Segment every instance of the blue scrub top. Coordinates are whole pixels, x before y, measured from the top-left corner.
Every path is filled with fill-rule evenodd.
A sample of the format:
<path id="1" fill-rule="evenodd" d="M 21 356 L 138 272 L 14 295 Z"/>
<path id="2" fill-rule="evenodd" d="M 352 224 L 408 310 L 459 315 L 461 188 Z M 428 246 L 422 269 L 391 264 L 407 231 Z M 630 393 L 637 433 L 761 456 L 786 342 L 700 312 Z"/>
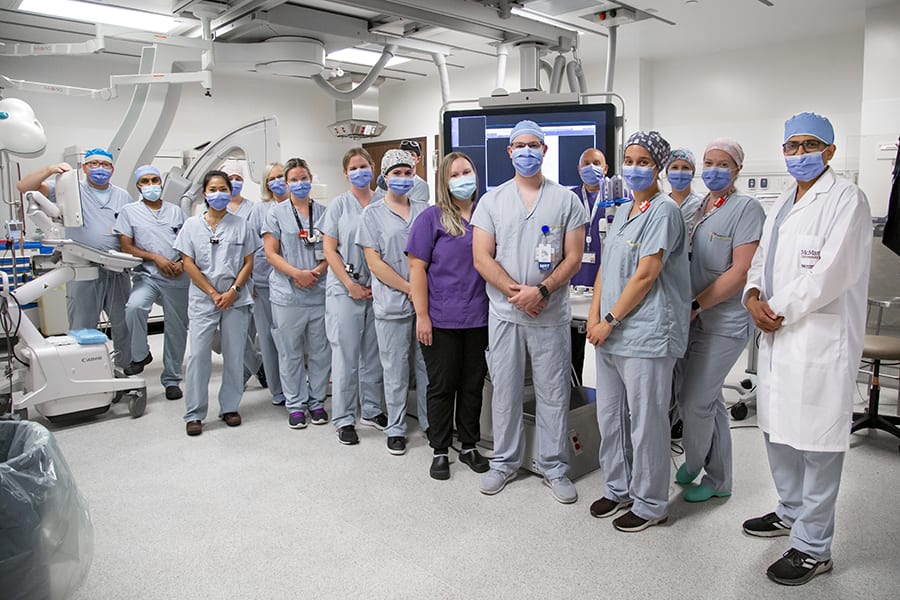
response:
<path id="1" fill-rule="evenodd" d="M 697 212 L 701 208 L 704 198 L 705 197 L 692 190 L 679 207 L 684 219 L 685 225 L 690 232 L 690 226 Z"/>
<path id="2" fill-rule="evenodd" d="M 227 291 L 234 283 L 246 257 L 253 254 L 257 248 L 258 238 L 253 233 L 245 220 L 230 213 L 225 213 L 214 232 L 204 219 L 205 211 L 200 215 L 191 217 L 186 220 L 174 243 L 174 248 L 183 254 L 193 259 L 198 268 L 210 284 L 220 293 Z M 218 312 L 211 297 L 192 282 L 189 293 L 189 315 L 196 316 Z M 253 304 L 250 286 L 244 285 L 232 306 L 239 307 Z M 212 242 L 213 238 L 218 239 L 217 243 Z"/>
<path id="3" fill-rule="evenodd" d="M 355 273 L 359 276 L 354 281 L 363 286 L 370 286 L 371 276 L 362 248 L 356 245 L 357 231 L 359 226 L 363 208 L 350 190 L 332 199 L 325 213 L 321 223 L 318 227 L 324 234 L 334 238 L 338 241 L 337 250 L 345 265 L 352 265 Z M 329 268 L 327 277 L 326 290 L 327 295 L 347 294 L 347 290 L 342 283 Z M 374 197 L 369 204 L 375 203 Z"/>
<path id="4" fill-rule="evenodd" d="M 593 263 L 583 261 L 579 271 L 572 277 L 571 285 L 594 287 L 597 272 L 600 265 L 601 247 L 601 238 L 599 230 L 599 221 L 606 218 L 604 207 L 598 207 L 594 212 L 594 206 L 599 192 L 590 192 L 583 186 L 570 188 L 580 201 L 591 221 L 585 225 L 585 254 L 592 253 L 594 257 Z"/>
<path id="5" fill-rule="evenodd" d="M 703 216 L 697 215 L 697 221 L 691 232 L 691 246 L 690 265 L 692 297 L 696 297 L 732 266 L 734 248 L 760 240 L 766 212 L 754 197 L 735 193 L 727 197 L 725 203 Z M 751 330 L 751 318 L 741 302 L 742 290 L 738 290 L 734 295 L 708 310 L 702 311 L 698 317 L 702 330 L 708 333 L 732 337 L 747 337 Z"/>
<path id="6" fill-rule="evenodd" d="M 480 199 L 470 223 L 495 237 L 495 261 L 519 284 L 534 286 L 544 280 L 563 259 L 565 234 L 588 223 L 588 215 L 576 195 L 556 182 L 545 178 L 538 197 L 530 211 L 526 210 L 514 178 L 488 192 Z M 571 321 L 568 287 L 564 286 L 552 293 L 547 300 L 547 305 L 537 317 L 531 317 L 511 304 L 505 294 L 488 283 L 486 287 L 490 303 L 490 314 L 499 320 L 525 325 L 552 326 L 567 324 Z M 538 244 L 549 244 L 553 249 L 553 259 L 549 270 L 541 271 L 535 257 Z M 545 226 L 548 234 L 542 233 Z"/>
<path id="7" fill-rule="evenodd" d="M 115 233 L 131 238 L 135 246 L 142 250 L 164 256 L 172 261 L 181 261 L 181 255 L 173 246 L 177 235 L 184 223 L 185 217 L 181 207 L 169 202 L 162 202 L 160 210 L 153 210 L 142 200 L 125 205 L 120 212 L 115 225 Z M 134 276 L 147 276 L 161 285 L 179 287 L 187 287 L 191 281 L 185 272 L 174 278 L 162 274 L 152 260 L 144 260 L 142 264 L 132 270 Z"/>
<path id="8" fill-rule="evenodd" d="M 302 270 L 311 270 L 319 264 L 320 260 L 316 259 L 317 252 L 321 257 L 323 243 L 308 244 L 299 237 L 299 231 L 290 200 L 285 200 L 269 210 L 262 230 L 262 234 L 270 234 L 280 242 L 280 255 L 291 265 Z M 324 306 L 326 284 L 325 277 L 320 277 L 317 284 L 310 288 L 299 288 L 295 286 L 292 279 L 270 265 L 269 276 L 270 302 L 282 306 L 300 306 L 307 307 Z M 314 225 L 321 222 L 326 210 L 321 204 L 313 202 L 313 217 Z M 309 221 L 297 210 L 297 217 L 305 230 L 309 231 Z"/>
<path id="9" fill-rule="evenodd" d="M 640 259 L 662 251 L 663 269 L 645 297 L 622 321 L 612 332 L 604 344 L 598 347 L 598 351 L 621 356 L 643 358 L 682 357 L 686 351 L 690 314 L 690 278 L 684 220 L 677 204 L 664 194 L 660 193 L 653 198 L 647 211 L 630 218 L 631 205 L 623 205 L 617 212 L 604 243 L 604 263 L 601 272 L 601 316 L 609 313 L 636 270 Z"/>
<path id="10" fill-rule="evenodd" d="M 252 280 L 254 287 L 269 287 L 269 279 L 272 268 L 267 259 L 265 253 L 262 243 L 262 236 L 267 217 L 270 213 L 271 209 L 279 202 L 275 200 L 270 201 L 255 203 L 247 218 L 248 223 L 253 231 L 260 239 L 260 246 L 254 255 L 254 264 Z M 249 203 L 245 201 L 241 206 Z"/>
<path id="11" fill-rule="evenodd" d="M 127 191 L 117 186 L 110 184 L 106 190 L 99 190 L 92 187 L 85 181 L 79 181 L 79 185 L 83 220 L 83 227 L 66 227 L 66 236 L 72 240 L 93 248 L 104 251 L 112 250 L 120 251 L 120 243 L 118 235 L 115 231 L 116 221 L 122 209 L 134 201 Z M 55 185 L 55 178 L 50 178 L 47 182 L 49 189 L 49 200 L 56 202 Z"/>
<path id="12" fill-rule="evenodd" d="M 426 203 L 410 199 L 410 211 L 408 220 L 395 213 L 383 199 L 369 205 L 363 210 L 357 234 L 356 244 L 362 248 L 370 248 L 379 252 L 383 261 L 405 280 L 409 281 L 409 265 L 405 250 L 412 226 L 418 216 L 429 207 Z M 373 308 L 376 318 L 385 319 L 398 319 L 416 314 L 408 295 L 381 282 L 377 277 L 372 277 Z"/>

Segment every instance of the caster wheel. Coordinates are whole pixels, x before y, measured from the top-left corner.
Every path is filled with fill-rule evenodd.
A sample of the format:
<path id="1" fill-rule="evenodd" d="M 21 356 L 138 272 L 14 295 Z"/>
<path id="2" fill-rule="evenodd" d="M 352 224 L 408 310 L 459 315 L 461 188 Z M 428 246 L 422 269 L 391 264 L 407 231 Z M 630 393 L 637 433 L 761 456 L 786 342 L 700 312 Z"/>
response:
<path id="1" fill-rule="evenodd" d="M 730 410 L 731 415 L 734 420 L 739 421 L 744 420 L 748 415 L 748 408 L 746 404 L 742 403 L 739 403 L 732 406 Z"/>
<path id="2" fill-rule="evenodd" d="M 751 380 L 749 379 L 745 379 L 740 382 L 740 386 L 744 389 L 746 390 L 750 390 L 753 388 L 753 384 Z"/>
<path id="3" fill-rule="evenodd" d="M 146 393 L 146 389 L 139 389 L 137 390 L 131 390 L 128 392 L 129 400 L 128 402 L 129 412 L 132 418 L 137 418 L 143 415 L 146 407 L 147 396 Z"/>

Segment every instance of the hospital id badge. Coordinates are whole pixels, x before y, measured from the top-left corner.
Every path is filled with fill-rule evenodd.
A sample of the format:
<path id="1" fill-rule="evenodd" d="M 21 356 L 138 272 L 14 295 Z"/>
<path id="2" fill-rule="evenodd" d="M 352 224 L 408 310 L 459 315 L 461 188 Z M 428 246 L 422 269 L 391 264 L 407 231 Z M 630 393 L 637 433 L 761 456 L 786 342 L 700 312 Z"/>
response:
<path id="1" fill-rule="evenodd" d="M 821 255 L 821 251 L 813 248 L 800 248 L 800 267 L 803 269 L 812 269 L 819 262 Z"/>
<path id="2" fill-rule="evenodd" d="M 551 269 L 553 257 L 553 249 L 551 245 L 546 243 L 541 243 L 536 247 L 535 256 L 535 260 L 537 261 L 539 270 L 544 271 L 548 271 Z"/>
<path id="3" fill-rule="evenodd" d="M 321 248 L 316 248 L 314 252 L 314 256 L 316 261 L 320 261 L 325 260 L 324 250 Z"/>
<path id="4" fill-rule="evenodd" d="M 595 264 L 596 260 L 596 254 L 593 252 L 584 252 L 583 255 L 582 263 L 587 264 Z"/>

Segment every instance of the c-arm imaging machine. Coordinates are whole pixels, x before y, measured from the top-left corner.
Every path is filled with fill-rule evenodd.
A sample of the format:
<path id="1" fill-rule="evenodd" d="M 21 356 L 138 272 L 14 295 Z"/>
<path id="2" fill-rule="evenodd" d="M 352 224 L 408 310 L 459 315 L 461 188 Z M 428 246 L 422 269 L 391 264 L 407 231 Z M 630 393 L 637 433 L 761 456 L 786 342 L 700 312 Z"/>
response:
<path id="1" fill-rule="evenodd" d="M 21 308 L 69 281 L 84 281 L 96 279 L 101 268 L 118 272 L 139 265 L 141 260 L 129 254 L 94 249 L 65 238 L 65 227 L 78 227 L 83 224 L 77 171 L 70 171 L 56 176 L 56 203 L 51 202 L 39 192 L 26 192 L 27 214 L 45 233 L 44 243 L 55 247 L 53 258 L 55 265 L 51 271 L 12 290 L 5 273 L 0 272 L 0 325 L 0 346 L 5 346 L 6 356 L 0 355 L 0 405 L 9 403 L 17 414 L 27 417 L 28 409 L 33 408 L 51 421 L 96 415 L 107 411 L 112 404 L 127 396 L 129 412 L 133 418 L 143 414 L 146 404 L 146 382 L 140 377 L 117 377 L 104 334 L 92 330 L 45 338 Z M 47 143 L 44 133 L 27 104 L 18 100 L 0 100 L 0 153 L 39 154 Z M 8 167 L 2 176 L 9 177 Z M 5 155 L 3 165 L 9 165 Z"/>

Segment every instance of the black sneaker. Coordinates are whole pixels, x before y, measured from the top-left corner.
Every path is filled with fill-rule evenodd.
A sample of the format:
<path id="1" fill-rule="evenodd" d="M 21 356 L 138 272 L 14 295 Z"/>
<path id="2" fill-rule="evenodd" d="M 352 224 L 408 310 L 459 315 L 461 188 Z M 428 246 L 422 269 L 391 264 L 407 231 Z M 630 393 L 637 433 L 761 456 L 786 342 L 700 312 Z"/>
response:
<path id="1" fill-rule="evenodd" d="M 394 455 L 402 455 L 406 453 L 406 438 L 402 436 L 391 436 L 387 438 L 387 447 L 389 452 Z"/>
<path id="2" fill-rule="evenodd" d="M 617 512 L 624 509 L 629 508 L 633 505 L 633 500 L 629 499 L 620 502 L 604 497 L 592 503 L 590 507 L 590 514 L 596 518 L 604 518 L 612 516 Z"/>
<path id="3" fill-rule="evenodd" d="M 177 400 L 183 398 L 183 393 L 179 386 L 175 385 L 171 385 L 165 387 L 165 396 L 167 400 Z"/>
<path id="4" fill-rule="evenodd" d="M 490 467 L 490 462 L 475 449 L 474 448 L 470 450 L 465 448 L 459 455 L 459 460 L 468 466 L 473 471 L 477 473 L 484 473 L 488 471 Z"/>
<path id="5" fill-rule="evenodd" d="M 644 530 L 651 526 L 658 524 L 663 524 L 667 522 L 667 516 L 660 519 L 643 519 L 630 511 L 617 518 L 613 521 L 613 525 L 617 530 L 625 532 L 639 532 Z"/>
<path id="6" fill-rule="evenodd" d="M 353 425 L 346 425 L 337 430 L 338 439 L 341 444 L 348 445 L 354 445 L 359 443 L 359 438 Z"/>
<path id="7" fill-rule="evenodd" d="M 260 366 L 256 374 L 258 382 L 263 389 L 267 389 L 268 387 L 267 379 L 264 367 L 265 366 L 261 365 Z"/>
<path id="8" fill-rule="evenodd" d="M 143 360 L 136 362 L 132 362 L 124 368 L 124 373 L 129 376 L 137 375 L 143 372 L 145 366 L 151 363 L 153 359 L 152 354 L 148 352 L 147 356 Z"/>
<path id="9" fill-rule="evenodd" d="M 385 414 L 381 413 L 375 416 L 370 418 L 362 417 L 360 420 L 360 424 L 376 428 L 380 431 L 382 431 L 386 428 L 388 424 L 388 420 Z"/>
<path id="10" fill-rule="evenodd" d="M 430 477 L 437 480 L 448 480 L 450 476 L 449 458 L 447 454 L 437 454 L 434 455 L 432 464 L 430 468 Z"/>
<path id="11" fill-rule="evenodd" d="M 747 520 L 743 524 L 743 530 L 746 534 L 758 537 L 768 537 L 789 536 L 791 531 L 791 526 L 786 524 L 779 518 L 774 511 L 763 516 Z"/>
<path id="12" fill-rule="evenodd" d="M 819 561 L 804 552 L 791 548 L 783 554 L 782 558 L 768 567 L 766 574 L 771 580 L 782 585 L 796 586 L 804 584 L 817 575 L 830 571 L 833 567 L 832 560 Z"/>

